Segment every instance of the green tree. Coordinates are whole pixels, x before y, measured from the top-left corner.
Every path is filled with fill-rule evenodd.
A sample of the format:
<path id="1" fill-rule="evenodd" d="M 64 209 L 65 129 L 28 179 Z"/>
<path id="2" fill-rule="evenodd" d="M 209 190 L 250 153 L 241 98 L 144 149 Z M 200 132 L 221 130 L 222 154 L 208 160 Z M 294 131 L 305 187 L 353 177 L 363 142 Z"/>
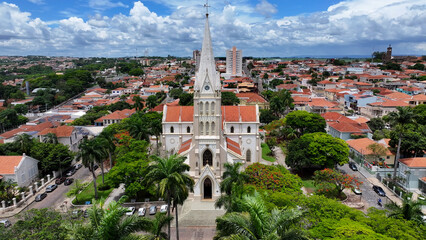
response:
<path id="1" fill-rule="evenodd" d="M 371 150 L 372 154 L 375 158 L 377 160 L 379 160 L 380 156 L 384 156 L 387 155 L 388 151 L 388 149 L 381 144 L 377 143 L 374 143 L 367 146 L 367 149 Z"/>
<path id="2" fill-rule="evenodd" d="M 293 99 L 291 96 L 291 92 L 287 90 L 283 90 L 279 91 L 276 95 L 271 98 L 270 103 L 270 109 L 278 116 L 282 116 L 288 113 L 289 109 L 293 107 Z"/>
<path id="3" fill-rule="evenodd" d="M 169 92 L 169 96 L 173 98 L 174 99 L 178 99 L 183 92 L 182 88 L 174 88 Z"/>
<path id="4" fill-rule="evenodd" d="M 290 127 L 296 131 L 298 137 L 302 136 L 303 134 L 310 133 L 321 132 L 325 132 L 326 123 L 324 118 L 320 115 L 315 113 L 310 113 L 306 111 L 294 111 L 288 114 L 287 114 L 284 120 L 284 125 Z"/>
<path id="5" fill-rule="evenodd" d="M 55 144 L 39 142 L 35 142 L 32 148 L 29 155 L 35 159 L 39 160 L 39 170 L 44 174 L 48 174 L 54 171 L 60 170 L 66 168 L 71 165 L 73 158 L 74 154 L 70 151 L 68 147 L 62 144 Z"/>
<path id="6" fill-rule="evenodd" d="M 155 108 L 158 104 L 158 100 L 156 95 L 152 95 L 148 97 L 146 102 L 146 106 L 150 109 Z"/>
<path id="7" fill-rule="evenodd" d="M 180 106 L 192 106 L 193 104 L 193 94 L 187 93 L 182 93 L 179 97 L 180 100 L 179 103 Z"/>
<path id="8" fill-rule="evenodd" d="M 102 148 L 103 148 L 105 152 L 107 152 L 110 164 L 110 168 L 112 168 L 113 164 L 113 154 L 115 150 L 116 146 L 116 139 L 114 135 L 116 132 L 114 128 L 110 128 L 106 127 L 108 128 L 104 128 L 98 137 L 100 140 L 102 144 Z"/>
<path id="9" fill-rule="evenodd" d="M 0 123 L 3 130 L 6 130 L 10 128 L 15 127 L 20 124 L 16 110 L 12 109 L 6 109 L 0 112 Z"/>
<path id="10" fill-rule="evenodd" d="M 387 208 L 391 211 L 388 216 L 392 218 L 396 218 L 403 219 L 416 222 L 418 224 L 424 224 L 422 209 L 421 210 L 423 203 L 418 201 L 414 201 L 410 199 L 404 198 L 401 206 L 400 207 L 397 203 L 393 202 L 386 204 L 386 208 Z"/>
<path id="11" fill-rule="evenodd" d="M 283 80 L 279 79 L 273 79 L 270 83 L 271 88 L 274 88 L 275 90 L 276 86 L 277 86 L 284 83 Z"/>
<path id="12" fill-rule="evenodd" d="M 20 194 L 18 193 L 20 192 L 16 191 L 17 184 L 11 179 L 7 179 L 9 180 L 2 180 L 0 183 L 0 199 L 1 199 L 7 203 L 10 202 L 12 202 L 13 198 L 15 198 L 19 199 L 21 197 L 16 195 Z"/>
<path id="13" fill-rule="evenodd" d="M 416 122 L 421 125 L 426 125 L 426 104 L 421 104 L 416 106 L 415 106 L 413 110 L 414 113 L 416 118 Z"/>
<path id="14" fill-rule="evenodd" d="M 299 138 L 291 141 L 288 147 L 289 152 L 286 158 L 286 164 L 292 168 L 299 170 L 303 168 L 314 168 L 318 167 L 323 168 L 334 168 L 337 164 L 342 165 L 348 162 L 349 149 L 347 143 L 339 138 L 335 138 L 328 134 L 319 132 L 317 133 L 313 133 L 305 134 Z"/>
<path id="15" fill-rule="evenodd" d="M 123 125 L 126 130 L 129 131 L 130 136 L 138 140 L 144 140 L 149 141 L 149 137 L 150 131 L 149 133 L 150 124 L 145 117 L 144 113 L 140 112 L 132 115 L 131 117 L 124 120 L 122 122 Z"/>
<path id="16" fill-rule="evenodd" d="M 56 144 L 58 143 L 58 139 L 55 133 L 50 133 L 46 134 L 43 138 L 43 142 L 45 143 Z"/>
<path id="17" fill-rule="evenodd" d="M 83 165 L 88 168 L 91 173 L 92 173 L 94 190 L 95 194 L 95 199 L 99 198 L 98 197 L 96 178 L 95 170 L 94 168 L 95 164 L 100 160 L 98 159 L 102 159 L 104 155 L 103 149 L 101 149 L 97 142 L 94 139 L 90 140 L 85 139 L 80 143 L 79 148 L 78 158 L 81 158 Z"/>
<path id="18" fill-rule="evenodd" d="M 176 193 L 189 191 L 187 189 L 192 189 L 194 183 L 191 177 L 186 173 L 191 168 L 186 164 L 184 163 L 185 159 L 184 157 L 173 155 L 168 158 L 161 158 L 155 155 L 153 155 L 154 164 L 148 167 L 148 173 L 146 177 L 148 184 L 153 182 L 158 183 L 159 195 L 165 198 L 167 202 L 168 208 L 167 214 L 170 218 L 170 210 L 171 202 Z M 168 226 L 168 236 L 170 236 L 170 223 Z"/>
<path id="19" fill-rule="evenodd" d="M 142 239 L 151 240 L 165 240 L 169 239 L 169 235 L 161 230 L 167 225 L 169 225 L 173 218 L 168 216 L 167 217 L 165 213 L 157 213 L 154 219 L 151 219 L 153 220 L 147 218 L 146 226 L 145 228 L 148 233 L 143 236 Z"/>
<path id="20" fill-rule="evenodd" d="M 21 114 L 26 115 L 24 114 L 28 113 L 28 106 L 23 104 L 18 104 L 14 106 L 15 111 L 19 114 Z"/>
<path id="21" fill-rule="evenodd" d="M 275 115 L 274 114 L 271 110 L 267 109 L 260 109 L 260 122 L 264 124 L 267 124 L 275 120 L 277 120 L 280 118 Z"/>
<path id="22" fill-rule="evenodd" d="M 15 144 L 16 144 L 23 153 L 29 154 L 29 153 L 31 149 L 34 144 L 34 141 L 31 136 L 25 133 L 15 136 L 14 143 Z"/>
<path id="23" fill-rule="evenodd" d="M 76 179 L 74 183 L 74 186 L 66 193 L 67 197 L 75 197 L 77 202 L 78 202 L 78 195 L 87 185 L 88 184 L 81 183 L 79 179 Z"/>
<path id="24" fill-rule="evenodd" d="M 231 92 L 222 92 L 221 99 L 222 106 L 223 105 L 238 105 L 240 102 L 239 98 L 237 97 L 235 93 Z"/>
<path id="25" fill-rule="evenodd" d="M 135 111 L 140 111 L 142 110 L 144 105 L 143 104 L 144 100 L 138 95 L 134 96 L 132 99 L 134 102 L 133 107 L 137 110 Z"/>
<path id="26" fill-rule="evenodd" d="M 144 75 L 144 71 L 142 69 L 138 68 L 134 68 L 129 71 L 129 75 L 134 76 L 140 76 Z"/>
<path id="27" fill-rule="evenodd" d="M 392 127 L 398 132 L 398 138 L 397 153 L 395 159 L 393 178 L 394 179 L 396 178 L 396 174 L 399 162 L 400 154 L 401 143 L 403 135 L 406 130 L 406 129 L 409 124 L 413 124 L 415 121 L 415 116 L 412 108 L 408 107 L 397 107 L 398 112 L 392 112 L 388 114 L 388 117 Z"/>
<path id="28" fill-rule="evenodd" d="M 371 118 L 369 122 L 367 122 L 367 123 L 369 127 L 372 131 L 373 132 L 375 132 L 377 130 L 381 130 L 385 128 L 385 123 L 382 118 Z"/>
<path id="29" fill-rule="evenodd" d="M 260 194 L 256 193 L 252 196 L 248 195 L 244 196 L 241 205 L 242 212 L 235 212 L 227 213 L 223 216 L 216 219 L 217 225 L 217 231 L 214 239 L 279 239 L 307 239 L 304 233 L 292 227 L 294 223 L 298 221 L 302 215 L 301 211 L 292 209 L 288 210 L 280 210 L 276 208 L 268 210 L 265 203 Z"/>
<path id="30" fill-rule="evenodd" d="M 344 189 L 347 188 L 353 189 L 360 186 L 362 183 L 356 178 L 350 175 L 342 173 L 334 169 L 330 169 L 326 168 L 327 169 L 315 171 L 314 176 L 315 184 L 317 187 L 317 193 L 322 194 L 326 196 L 333 197 L 337 197 L 335 198 L 341 197 Z"/>

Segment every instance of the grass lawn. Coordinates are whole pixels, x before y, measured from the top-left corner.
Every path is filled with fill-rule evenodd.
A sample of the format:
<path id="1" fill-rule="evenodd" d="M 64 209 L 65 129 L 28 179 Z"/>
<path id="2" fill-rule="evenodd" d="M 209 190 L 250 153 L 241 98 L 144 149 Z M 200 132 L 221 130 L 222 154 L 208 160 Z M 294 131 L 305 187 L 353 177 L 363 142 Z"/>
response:
<path id="1" fill-rule="evenodd" d="M 79 193 L 77 197 L 78 201 L 77 203 L 76 199 L 73 200 L 73 204 L 85 204 L 86 201 L 88 201 L 92 202 L 92 198 L 93 199 L 95 194 L 94 191 L 93 181 L 80 193 Z M 114 188 L 110 188 L 110 189 L 102 191 L 98 190 L 98 199 L 107 198 L 109 194 L 113 191 Z M 103 175 L 99 174 L 96 181 L 98 187 L 102 182 L 102 176 Z M 107 179 L 107 174 L 105 174 L 105 182 Z"/>
<path id="2" fill-rule="evenodd" d="M 310 180 L 304 179 L 303 181 L 302 179 L 303 185 L 305 188 L 309 188 L 315 190 L 316 190 L 316 186 L 314 184 L 314 180 Z"/>
<path id="3" fill-rule="evenodd" d="M 268 145 L 264 143 L 261 144 L 262 150 L 262 158 L 267 161 L 271 162 L 275 162 L 277 160 L 274 157 L 267 155 L 271 153 L 271 151 Z"/>

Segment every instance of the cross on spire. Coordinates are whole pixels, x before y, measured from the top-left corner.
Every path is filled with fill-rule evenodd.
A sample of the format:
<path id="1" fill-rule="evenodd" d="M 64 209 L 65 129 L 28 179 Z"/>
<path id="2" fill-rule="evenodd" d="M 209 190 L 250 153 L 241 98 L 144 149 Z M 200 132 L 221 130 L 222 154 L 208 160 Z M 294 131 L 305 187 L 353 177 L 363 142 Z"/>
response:
<path id="1" fill-rule="evenodd" d="M 208 4 L 208 0 L 206 0 L 206 4 L 205 2 L 204 6 L 206 9 L 206 17 L 208 17 L 209 13 L 209 9 L 208 11 L 209 7 L 212 7 Z"/>

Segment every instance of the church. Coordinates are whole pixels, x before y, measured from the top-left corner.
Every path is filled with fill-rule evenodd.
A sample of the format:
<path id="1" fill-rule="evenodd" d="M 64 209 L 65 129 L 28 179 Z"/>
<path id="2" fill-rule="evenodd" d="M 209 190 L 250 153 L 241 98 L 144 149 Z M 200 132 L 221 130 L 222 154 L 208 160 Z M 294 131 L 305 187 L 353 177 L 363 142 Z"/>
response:
<path id="1" fill-rule="evenodd" d="M 161 138 L 163 149 L 168 155 L 177 154 L 186 157 L 186 162 L 190 167 L 189 175 L 194 179 L 194 199 L 215 199 L 220 196 L 220 183 L 225 163 L 241 162 L 246 166 L 255 162 L 259 162 L 261 158 L 261 141 L 259 133 L 259 106 L 221 106 L 221 85 L 220 76 L 216 68 L 212 47 L 208 15 L 206 13 L 205 29 L 199 68 L 195 75 L 194 94 L 194 106 L 164 106 L 162 123 L 163 133 Z"/>

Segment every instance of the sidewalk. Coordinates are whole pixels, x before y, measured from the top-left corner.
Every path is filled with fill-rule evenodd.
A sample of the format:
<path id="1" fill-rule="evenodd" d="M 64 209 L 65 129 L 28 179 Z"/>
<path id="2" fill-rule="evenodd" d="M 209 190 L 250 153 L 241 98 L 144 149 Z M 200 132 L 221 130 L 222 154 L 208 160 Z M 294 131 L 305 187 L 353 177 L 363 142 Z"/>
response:
<path id="1" fill-rule="evenodd" d="M 125 187 L 123 183 L 118 186 L 120 187 L 114 189 L 110 194 L 106 200 L 105 199 L 104 206 L 108 206 L 112 201 L 117 201 L 124 195 Z"/>

